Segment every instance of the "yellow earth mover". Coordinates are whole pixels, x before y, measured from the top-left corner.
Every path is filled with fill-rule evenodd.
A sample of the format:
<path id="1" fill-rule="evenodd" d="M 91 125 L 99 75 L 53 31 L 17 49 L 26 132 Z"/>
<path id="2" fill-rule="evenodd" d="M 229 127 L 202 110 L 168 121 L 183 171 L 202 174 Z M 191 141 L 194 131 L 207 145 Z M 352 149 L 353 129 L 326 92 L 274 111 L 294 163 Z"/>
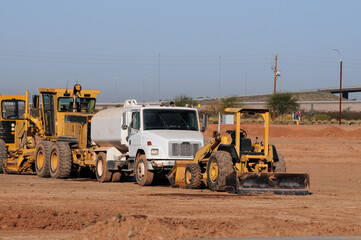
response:
<path id="1" fill-rule="evenodd" d="M 309 194 L 309 174 L 286 173 L 286 167 L 283 157 L 277 153 L 275 146 L 269 144 L 269 129 L 270 115 L 268 109 L 242 109 L 230 108 L 225 110 L 236 114 L 236 129 L 233 131 L 227 131 L 228 135 L 223 137 L 217 136 L 207 143 L 203 148 L 199 149 L 192 161 L 176 161 L 175 165 L 167 177 L 173 187 L 185 187 L 191 189 L 199 188 L 203 185 L 214 191 L 226 191 L 230 193 L 244 194 L 263 193 L 269 193 L 291 195 L 305 195 Z M 241 128 L 240 119 L 245 114 L 258 114 L 262 116 L 265 123 L 264 144 L 256 142 L 252 144 L 245 131 Z"/>
<path id="2" fill-rule="evenodd" d="M 73 90 L 64 89 L 44 88 L 39 88 L 39 95 L 33 95 L 33 111 L 29 114 L 28 90 L 25 97 L 19 100 L 13 101 L 22 101 L 23 110 L 18 114 L 20 119 L 12 124 L 11 133 L 15 142 L 12 143 L 0 140 L 0 163 L 4 171 L 8 173 L 35 173 L 41 177 L 68 178 L 72 170 L 78 170 L 82 168 L 93 168 L 95 164 L 93 148 L 90 138 L 90 131 L 91 119 L 95 112 L 95 108 L 96 98 L 100 90 L 83 90 L 79 84 L 76 84 Z M 2 113 L 7 112 L 2 105 Z M 16 103 L 14 103 L 12 108 L 16 110 Z M 4 125 L 5 120 L 1 122 Z"/>
<path id="3" fill-rule="evenodd" d="M 25 119 L 25 115 L 27 115 L 27 106 L 28 104 L 27 95 L 0 95 L 0 107 L 1 111 L 0 120 L 0 173 L 3 173 L 7 161 L 12 162 L 9 158 L 21 158 L 20 161 L 34 155 L 34 151 L 22 147 L 23 143 L 19 141 L 20 139 L 18 138 L 16 133 L 20 131 L 19 126 L 21 125 L 25 125 L 29 122 Z M 11 168 L 9 163 L 9 168 L 18 169 L 23 172 L 31 172 L 30 166 L 26 164 L 21 164 L 21 166 L 17 166 L 16 162 Z M 29 136 L 29 140 L 26 144 L 34 148 L 34 142 L 31 141 L 33 137 Z M 30 135 L 33 131 L 29 129 Z M 18 150 L 22 149 L 21 154 Z M 29 125 L 25 128 L 28 129 Z"/>

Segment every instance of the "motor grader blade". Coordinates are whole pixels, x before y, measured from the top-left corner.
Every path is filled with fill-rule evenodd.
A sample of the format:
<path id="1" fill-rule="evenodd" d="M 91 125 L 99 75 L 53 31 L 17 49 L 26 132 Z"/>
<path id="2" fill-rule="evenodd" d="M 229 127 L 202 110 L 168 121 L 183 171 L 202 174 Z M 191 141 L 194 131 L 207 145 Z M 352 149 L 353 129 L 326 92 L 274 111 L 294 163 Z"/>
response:
<path id="1" fill-rule="evenodd" d="M 270 193 L 284 195 L 306 195 L 310 194 L 309 189 L 309 174 L 287 173 L 240 173 L 234 172 L 226 177 L 226 186 L 225 191 L 230 193 L 241 194 L 249 194 Z"/>

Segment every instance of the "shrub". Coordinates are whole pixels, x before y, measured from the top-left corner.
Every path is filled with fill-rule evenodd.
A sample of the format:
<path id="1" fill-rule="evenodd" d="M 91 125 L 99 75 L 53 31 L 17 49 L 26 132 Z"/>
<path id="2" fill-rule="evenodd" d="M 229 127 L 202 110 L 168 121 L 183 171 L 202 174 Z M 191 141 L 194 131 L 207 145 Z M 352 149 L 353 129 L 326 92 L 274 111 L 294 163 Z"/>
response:
<path id="1" fill-rule="evenodd" d="M 315 114 L 313 118 L 314 120 L 319 122 L 320 121 L 330 121 L 331 119 L 331 117 L 329 115 L 325 114 Z"/>

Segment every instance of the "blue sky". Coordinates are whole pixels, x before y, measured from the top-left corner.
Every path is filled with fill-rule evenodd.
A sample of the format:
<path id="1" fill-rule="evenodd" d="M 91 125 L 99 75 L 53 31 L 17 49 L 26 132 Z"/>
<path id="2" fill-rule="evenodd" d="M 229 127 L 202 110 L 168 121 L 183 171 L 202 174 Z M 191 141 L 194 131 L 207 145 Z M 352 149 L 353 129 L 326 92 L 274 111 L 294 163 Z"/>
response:
<path id="1" fill-rule="evenodd" d="M 121 102 L 128 98 L 143 100 L 169 99 L 184 94 L 193 97 L 212 97 L 238 95 L 265 94 L 273 92 L 273 74 L 274 56 L 278 54 L 278 68 L 281 72 L 277 85 L 277 91 L 294 91 L 308 89 L 339 86 L 339 56 L 332 49 L 336 48 L 340 50 L 343 63 L 343 86 L 361 85 L 361 1 L 327 1 L 315 0 L 311 1 L 227 0 L 184 0 L 180 1 L 164 0 L 125 1 L 59 0 L 0 0 L 0 94 L 23 94 L 27 88 L 34 94 L 41 87 L 65 88 L 68 81 L 70 87 L 76 82 L 82 84 L 83 88 L 101 89 L 100 102 Z M 159 52 L 160 56 L 160 94 L 159 89 Z M 219 90 L 219 55 L 221 86 Z"/>

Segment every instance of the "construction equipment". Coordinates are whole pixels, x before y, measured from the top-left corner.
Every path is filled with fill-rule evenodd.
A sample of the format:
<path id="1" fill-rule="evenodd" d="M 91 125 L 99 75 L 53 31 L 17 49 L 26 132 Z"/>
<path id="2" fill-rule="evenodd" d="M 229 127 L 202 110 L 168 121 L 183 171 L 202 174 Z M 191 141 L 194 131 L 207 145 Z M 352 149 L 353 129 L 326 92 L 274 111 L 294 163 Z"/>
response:
<path id="1" fill-rule="evenodd" d="M 304 195 L 309 193 L 309 174 L 286 173 L 285 163 L 283 157 L 277 153 L 275 146 L 269 144 L 269 129 L 270 115 L 268 109 L 252 109 L 230 108 L 225 111 L 235 113 L 236 121 L 236 130 L 227 132 L 227 136 L 220 137 L 219 134 L 197 152 L 193 161 L 177 161 L 174 167 L 168 176 L 172 187 L 184 187 L 192 189 L 199 188 L 203 185 L 214 191 L 225 191 L 238 194 L 261 193 Z M 245 131 L 241 129 L 240 119 L 245 114 L 257 114 L 262 116 L 265 124 L 264 140 L 264 144 L 256 142 L 252 144 Z"/>
<path id="2" fill-rule="evenodd" d="M 0 95 L 0 102 L 1 115 L 0 122 L 0 172 L 4 171 L 8 173 L 34 173 L 34 168 L 32 164 L 34 160 L 34 150 L 36 146 L 35 140 L 35 136 L 41 137 L 45 136 L 39 119 L 32 116 L 29 112 L 29 103 L 28 99 L 29 93 L 27 90 L 25 95 Z"/>
<path id="3" fill-rule="evenodd" d="M 137 183 L 142 186 L 151 185 L 157 176 L 163 178 L 171 170 L 174 165 L 175 161 L 189 161 L 193 159 L 197 150 L 204 146 L 204 138 L 200 130 L 198 113 L 197 109 L 190 107 L 182 107 L 155 105 L 154 106 L 137 104 L 136 100 L 133 99 L 124 101 L 124 106 L 120 108 L 105 109 L 99 112 L 92 118 L 91 139 L 100 147 L 94 150 L 97 156 L 95 173 L 98 181 L 102 182 L 117 181 L 123 176 L 130 175 L 135 176 Z"/>
<path id="4" fill-rule="evenodd" d="M 16 138 L 15 137 L 15 126 L 25 121 L 24 116 L 25 112 L 26 100 L 26 95 L 0 95 L 0 107 L 1 111 L 0 120 L 0 173 L 2 173 L 4 168 L 4 164 L 7 157 L 7 148 L 14 149 L 17 144 L 19 143 L 15 143 Z"/>
<path id="5" fill-rule="evenodd" d="M 95 164 L 94 154 L 93 150 L 95 146 L 91 144 L 90 133 L 91 118 L 95 113 L 95 105 L 97 94 L 99 94 L 99 90 L 83 90 L 79 84 L 76 84 L 73 90 L 65 89 L 39 88 L 39 95 L 33 95 L 33 110 L 30 114 L 29 108 L 28 91 L 26 91 L 26 96 L 13 101 L 19 105 L 20 100 L 24 110 L 18 114 L 19 118 L 12 126 L 12 133 L 14 137 L 14 143 L 6 142 L 0 140 L 0 155 L 3 160 L 3 169 L 8 173 L 35 173 L 41 177 L 68 178 L 72 170 L 79 170 L 82 168 L 92 168 Z M 2 113 L 9 111 L 2 106 Z"/>

